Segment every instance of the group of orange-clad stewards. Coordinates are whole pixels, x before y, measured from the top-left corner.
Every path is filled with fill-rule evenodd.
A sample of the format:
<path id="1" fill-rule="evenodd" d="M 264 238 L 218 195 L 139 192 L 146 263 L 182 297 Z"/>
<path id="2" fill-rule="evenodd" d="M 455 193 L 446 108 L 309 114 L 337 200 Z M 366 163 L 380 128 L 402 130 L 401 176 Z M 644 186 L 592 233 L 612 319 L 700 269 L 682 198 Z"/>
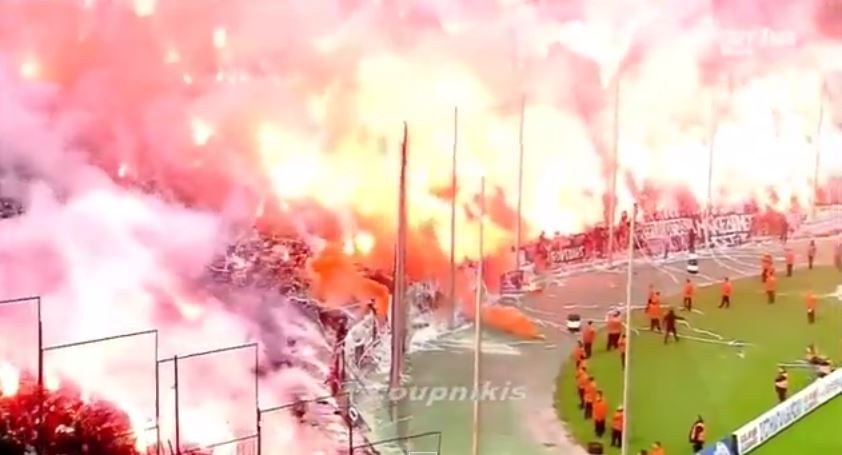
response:
<path id="1" fill-rule="evenodd" d="M 573 360 L 576 366 L 576 384 L 579 401 L 579 408 L 583 411 L 585 420 L 593 420 L 595 436 L 600 439 L 606 434 L 606 424 L 609 411 L 603 392 L 599 389 L 595 378 L 588 373 L 587 361 L 592 354 L 592 345 L 595 338 L 595 330 L 589 321 L 582 332 L 582 340 L 577 345 L 573 353 Z M 621 448 L 623 439 L 624 413 L 622 405 L 613 412 L 611 424 L 611 446 Z M 626 342 L 624 334 L 620 333 L 615 344 L 612 337 L 607 346 L 608 350 L 617 349 L 621 352 L 621 364 L 625 363 L 624 355 Z M 619 316 L 615 315 L 608 321 L 619 320 Z M 609 337 L 613 334 L 610 330 Z"/>
<path id="2" fill-rule="evenodd" d="M 764 285 L 768 304 L 775 304 L 776 290 L 777 281 L 775 273 L 774 261 L 771 255 L 767 253 L 762 257 L 761 264 L 761 280 Z M 816 320 L 816 310 L 818 301 L 813 291 L 808 291 L 805 300 L 805 304 L 808 324 L 814 324 Z M 786 277 L 792 277 L 795 264 L 795 254 L 793 250 L 788 248 L 785 252 Z M 807 260 L 808 270 L 812 269 L 814 264 L 817 248 L 814 240 L 811 240 L 807 249 Z"/>
<path id="3" fill-rule="evenodd" d="M 593 420 L 595 436 L 600 439 L 605 435 L 608 407 L 603 392 L 598 388 L 596 380 L 588 371 L 587 362 L 593 354 L 593 346 L 596 339 L 596 331 L 591 320 L 582 329 L 581 339 L 573 353 L 573 360 L 576 365 L 576 384 L 579 400 L 579 408 L 583 411 L 585 420 Z M 671 334 L 678 340 L 675 330 L 675 320 L 684 318 L 679 317 L 669 308 L 665 317 L 661 305 L 661 294 L 650 284 L 647 303 L 644 312 L 649 321 L 650 331 L 663 332 L 662 322 L 666 326 L 667 338 Z M 607 351 L 618 350 L 622 368 L 626 368 L 626 339 L 621 315 L 617 312 L 610 315 L 606 321 Z M 775 303 L 777 281 L 775 274 L 774 260 L 770 254 L 764 254 L 761 263 L 761 279 L 770 305 Z M 612 418 L 611 447 L 621 447 L 624 415 L 624 411 L 621 405 L 614 413 Z M 693 311 L 694 298 L 696 289 L 694 283 L 688 278 L 682 287 L 682 311 Z M 733 290 L 733 284 L 728 277 L 724 277 L 720 287 L 720 298 L 718 309 L 730 309 Z M 695 451 L 701 450 L 705 440 L 704 422 L 700 417 L 693 425 L 691 432 L 691 442 Z M 811 324 L 815 324 L 817 299 L 811 290 L 806 297 L 807 321 Z M 786 276 L 791 278 L 795 264 L 795 254 L 791 249 L 787 249 L 785 254 Z M 806 253 L 808 269 L 813 269 L 816 253 L 816 243 L 811 240 Z M 643 450 L 640 454 L 655 455 L 665 455 L 661 442 L 655 442 L 649 451 Z M 776 378 L 776 388 L 780 388 L 783 382 L 778 374 Z"/>

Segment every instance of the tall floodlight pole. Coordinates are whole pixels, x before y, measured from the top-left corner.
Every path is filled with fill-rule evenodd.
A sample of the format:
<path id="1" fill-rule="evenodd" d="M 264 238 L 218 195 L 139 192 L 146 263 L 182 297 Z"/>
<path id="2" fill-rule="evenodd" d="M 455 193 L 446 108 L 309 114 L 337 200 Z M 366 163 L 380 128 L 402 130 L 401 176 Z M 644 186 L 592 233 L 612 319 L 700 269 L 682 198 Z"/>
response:
<path id="1" fill-rule="evenodd" d="M 456 294 L 456 267 L 455 248 L 456 242 L 455 238 L 456 224 L 457 182 L 457 161 L 458 139 L 458 107 L 454 108 L 453 127 L 453 140 L 452 159 L 451 182 L 451 204 L 450 237 L 450 274 L 449 295 L 451 307 L 449 313 L 449 325 L 451 328 L 455 326 L 458 314 L 458 308 Z"/>
<path id="2" fill-rule="evenodd" d="M 708 165 L 706 209 L 704 213 L 705 230 L 704 239 L 707 248 L 713 248 L 712 243 L 709 238 L 710 228 L 710 224 L 713 213 L 713 177 L 714 161 L 715 143 L 718 126 L 718 106 L 716 98 L 716 86 L 711 90 L 710 103 L 710 108 L 708 148 Z"/>
<path id="3" fill-rule="evenodd" d="M 400 387 L 404 360 L 404 349 L 406 325 L 406 310 L 404 301 L 405 291 L 406 219 L 406 179 L 408 136 L 408 127 L 404 122 L 403 139 L 401 153 L 397 240 L 396 256 L 394 278 L 394 287 L 392 304 L 390 308 L 391 326 L 391 356 L 389 390 L 394 390 Z"/>
<path id="4" fill-rule="evenodd" d="M 523 184 L 524 162 L 524 135 L 525 115 L 526 97 L 524 94 L 521 100 L 519 130 L 519 148 L 517 194 L 517 216 L 515 230 L 515 270 L 520 271 L 521 267 L 522 217 Z"/>
<path id="5" fill-rule="evenodd" d="M 612 263 L 613 256 L 615 229 L 615 219 L 618 171 L 619 164 L 618 159 L 619 141 L 620 127 L 619 123 L 620 117 L 621 72 L 618 70 L 615 76 L 613 85 L 614 91 L 613 97 L 614 101 L 613 111 L 614 115 L 613 122 L 613 139 L 612 150 L 611 173 L 611 178 L 608 221 L 609 225 L 608 232 L 608 248 L 607 257 L 609 265 Z"/>
<path id="6" fill-rule="evenodd" d="M 481 177 L 480 202 L 479 245 L 476 285 L 475 313 L 474 317 L 475 321 L 474 352 L 474 364 L 473 393 L 476 394 L 480 389 L 481 365 L 482 329 L 482 305 L 484 282 L 483 278 L 484 272 L 483 262 L 484 250 L 484 228 L 486 208 L 485 203 L 485 177 Z M 473 412 L 472 437 L 472 455 L 480 455 L 480 406 L 481 402 L 478 396 L 474 395 Z"/>
<path id="7" fill-rule="evenodd" d="M 818 185 L 819 176 L 821 149 L 821 135 L 823 123 L 825 98 L 826 88 L 824 80 L 820 88 L 819 107 L 819 112 L 814 139 L 815 155 L 812 204 L 811 211 L 811 217 L 815 219 L 817 208 L 817 203 L 819 184 Z"/>
<path id="8" fill-rule="evenodd" d="M 628 430 L 628 419 L 630 380 L 630 364 L 632 313 L 631 309 L 632 295 L 633 265 L 634 244 L 633 235 L 629 235 L 628 246 L 628 257 L 626 290 L 625 317 L 626 357 L 625 361 L 623 389 L 623 410 L 625 417 L 623 420 L 623 428 L 622 455 L 627 455 L 627 451 L 629 435 Z M 638 213 L 638 204 L 635 202 L 630 224 L 631 230 L 630 232 L 634 232 Z"/>

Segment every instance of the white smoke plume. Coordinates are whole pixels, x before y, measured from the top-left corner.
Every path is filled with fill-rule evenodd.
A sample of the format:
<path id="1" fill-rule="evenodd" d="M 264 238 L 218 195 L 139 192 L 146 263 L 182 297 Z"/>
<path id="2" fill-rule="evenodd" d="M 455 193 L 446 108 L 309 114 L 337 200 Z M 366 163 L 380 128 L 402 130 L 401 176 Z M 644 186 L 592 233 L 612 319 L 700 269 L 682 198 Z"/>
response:
<path id="1" fill-rule="evenodd" d="M 43 86 L 23 87 L 4 70 L 0 75 L 0 195 L 24 201 L 24 215 L 0 221 L 0 300 L 40 295 L 45 347 L 154 329 L 159 330 L 159 359 L 259 341 L 289 326 L 296 330 L 288 335 L 304 347 L 323 347 L 320 333 L 307 318 L 290 308 L 256 313 L 247 307 L 236 307 L 247 300 L 221 302 L 197 286 L 213 256 L 225 250 L 231 221 L 216 213 L 192 209 L 117 185 L 110 176 L 88 161 L 89 151 L 78 144 L 81 138 L 78 117 L 52 109 L 58 93 Z M 154 433 L 147 430 L 154 426 L 155 382 L 154 339 L 151 335 L 45 352 L 46 385 L 53 387 L 60 381 L 72 381 L 86 395 L 111 400 L 127 412 L 146 443 L 154 441 Z M 184 360 L 180 369 L 183 442 L 207 445 L 254 433 L 254 351 L 242 350 L 209 358 Z M 36 320 L 33 304 L 0 306 L 0 362 L 34 373 L 37 359 Z M 309 372 L 290 368 L 261 378 L 263 407 L 286 403 L 298 395 L 323 396 L 322 382 L 326 372 L 316 356 Z M 172 438 L 174 402 L 172 362 L 161 366 L 161 427 L 164 440 Z M 288 425 L 267 430 L 267 435 L 291 443 Z"/>

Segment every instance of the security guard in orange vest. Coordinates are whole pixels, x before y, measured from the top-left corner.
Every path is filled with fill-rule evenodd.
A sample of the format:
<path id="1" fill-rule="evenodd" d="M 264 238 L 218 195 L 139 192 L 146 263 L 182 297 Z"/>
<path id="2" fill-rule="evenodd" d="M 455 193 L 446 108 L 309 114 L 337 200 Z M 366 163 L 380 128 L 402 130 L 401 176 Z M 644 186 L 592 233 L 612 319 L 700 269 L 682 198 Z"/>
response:
<path id="1" fill-rule="evenodd" d="M 817 299 L 814 293 L 811 290 L 807 295 L 805 301 L 807 312 L 807 318 L 808 324 L 815 324 L 815 315 L 816 309 Z"/>
<path id="2" fill-rule="evenodd" d="M 776 299 L 776 279 L 773 273 L 766 277 L 765 286 L 767 297 L 767 304 L 774 304 Z"/>
<path id="3" fill-rule="evenodd" d="M 791 278 L 793 271 L 795 260 L 794 252 L 790 249 L 787 249 L 785 253 L 786 276 Z"/>
<path id="4" fill-rule="evenodd" d="M 786 400 L 787 396 L 789 382 L 788 381 L 788 374 L 785 368 L 781 367 L 778 369 L 778 373 L 775 379 L 775 388 L 779 402 L 783 402 Z"/>
<path id="5" fill-rule="evenodd" d="M 651 449 L 650 454 L 651 455 L 665 455 L 665 451 L 661 443 L 662 442 L 654 442 Z"/>
<path id="6" fill-rule="evenodd" d="M 615 412 L 613 416 L 612 423 L 611 447 L 621 448 L 623 440 L 624 412 L 623 408 L 621 405 Z"/>

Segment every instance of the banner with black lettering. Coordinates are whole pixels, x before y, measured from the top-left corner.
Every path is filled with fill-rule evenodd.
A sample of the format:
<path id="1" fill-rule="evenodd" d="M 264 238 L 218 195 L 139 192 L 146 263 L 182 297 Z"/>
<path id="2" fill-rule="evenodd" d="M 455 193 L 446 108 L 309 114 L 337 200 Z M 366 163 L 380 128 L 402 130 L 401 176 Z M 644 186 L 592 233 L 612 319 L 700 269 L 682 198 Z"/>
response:
<path id="1" fill-rule="evenodd" d="M 710 247 L 731 247 L 741 245 L 747 242 L 750 237 L 755 221 L 756 214 L 752 213 L 741 213 L 736 212 L 724 214 L 716 214 L 700 221 L 703 227 L 704 237 Z"/>
<path id="2" fill-rule="evenodd" d="M 694 246 L 698 223 L 697 216 L 684 216 L 674 218 L 649 220 L 638 224 L 636 230 L 636 243 L 641 250 L 652 257 L 665 257 L 672 252 L 682 252 L 690 250 Z"/>
<path id="3" fill-rule="evenodd" d="M 566 264 L 582 262 L 587 259 L 587 251 L 585 245 L 586 234 L 576 234 L 559 240 L 557 245 L 552 246 L 549 253 L 550 262 L 556 266 Z"/>

